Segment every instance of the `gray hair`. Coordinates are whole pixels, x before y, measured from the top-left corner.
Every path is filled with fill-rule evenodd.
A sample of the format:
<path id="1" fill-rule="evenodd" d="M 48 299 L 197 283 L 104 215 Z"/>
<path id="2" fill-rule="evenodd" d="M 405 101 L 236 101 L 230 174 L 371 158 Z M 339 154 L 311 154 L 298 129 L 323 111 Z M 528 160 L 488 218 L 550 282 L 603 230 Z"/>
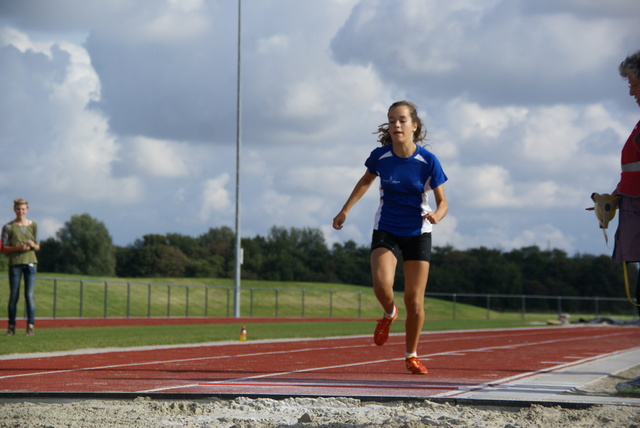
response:
<path id="1" fill-rule="evenodd" d="M 637 51 L 626 58 L 619 66 L 619 71 L 621 76 L 627 78 L 625 77 L 631 76 L 635 78 L 640 80 L 640 51 Z"/>

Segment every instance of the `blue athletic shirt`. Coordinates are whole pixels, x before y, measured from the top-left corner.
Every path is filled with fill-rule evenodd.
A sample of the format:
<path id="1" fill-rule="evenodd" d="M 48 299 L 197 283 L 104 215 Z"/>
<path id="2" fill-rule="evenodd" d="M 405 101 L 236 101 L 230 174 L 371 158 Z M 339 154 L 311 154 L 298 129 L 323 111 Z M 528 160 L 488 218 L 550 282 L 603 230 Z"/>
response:
<path id="1" fill-rule="evenodd" d="M 443 171 L 440 162 L 433 154 L 423 147 L 416 145 L 417 149 L 411 157 L 403 158 L 393 154 L 392 145 L 388 144 L 373 150 L 365 163 L 369 172 L 376 175 L 380 178 L 380 205 L 375 217 L 374 230 L 384 230 L 400 237 L 415 236 L 432 231 L 432 224 L 422 217 L 431 210 L 428 201 L 428 191 L 439 186 L 447 181 L 447 177 Z"/>

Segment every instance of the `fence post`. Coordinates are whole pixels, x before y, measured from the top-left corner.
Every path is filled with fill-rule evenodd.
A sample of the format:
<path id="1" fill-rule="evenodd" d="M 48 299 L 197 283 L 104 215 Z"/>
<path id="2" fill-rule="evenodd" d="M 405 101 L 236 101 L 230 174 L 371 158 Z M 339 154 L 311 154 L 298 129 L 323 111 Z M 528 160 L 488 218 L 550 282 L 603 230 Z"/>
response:
<path id="1" fill-rule="evenodd" d="M 189 295 L 190 287 L 188 286 L 186 286 L 186 316 L 188 319 L 189 315 Z"/>
<path id="2" fill-rule="evenodd" d="M 130 309 L 131 291 L 131 285 L 129 281 L 127 283 L 127 304 L 126 317 L 129 318 L 130 318 Z"/>
<path id="3" fill-rule="evenodd" d="M 452 296 L 452 300 L 453 306 L 452 304 L 453 315 L 453 319 L 455 322 L 456 318 L 456 303 L 457 299 L 456 297 L 456 293 L 453 293 Z"/>
<path id="4" fill-rule="evenodd" d="M 358 318 L 362 318 L 362 293 L 360 290 L 358 293 Z"/>
<path id="5" fill-rule="evenodd" d="M 167 318 L 170 318 L 171 310 L 170 312 L 171 302 L 171 286 L 169 285 L 167 285 Z"/>
<path id="6" fill-rule="evenodd" d="M 54 319 L 56 318 L 57 302 L 57 279 L 54 279 L 53 296 L 53 314 L 52 314 Z"/>
<path id="7" fill-rule="evenodd" d="M 523 322 L 525 321 L 526 309 L 525 299 L 526 299 L 525 295 L 523 295 L 521 296 L 522 304 L 522 313 L 521 317 Z"/>
<path id="8" fill-rule="evenodd" d="M 253 317 L 253 306 L 254 293 L 254 289 L 252 288 L 250 288 L 250 312 L 249 316 L 252 317 Z"/>
<path id="9" fill-rule="evenodd" d="M 301 298 L 301 307 L 302 305 L 301 312 L 301 317 L 304 318 L 305 314 L 305 289 L 302 289 Z"/>
<path id="10" fill-rule="evenodd" d="M 333 316 L 333 290 L 331 290 L 330 293 L 330 309 L 329 318 L 332 318 Z"/>
<path id="11" fill-rule="evenodd" d="M 487 321 L 490 320 L 490 298 L 491 298 L 489 294 L 487 294 L 486 299 L 487 302 L 486 307 L 487 311 L 486 312 L 486 319 Z"/>
<path id="12" fill-rule="evenodd" d="M 79 312 L 79 317 L 82 318 L 83 316 L 83 312 L 84 292 L 84 281 L 82 280 L 80 280 L 80 293 Z M 55 284 L 55 279 L 54 282 Z"/>
<path id="13" fill-rule="evenodd" d="M 108 305 L 108 281 L 105 281 L 104 284 L 104 314 L 103 318 L 107 319 Z"/>
<path id="14" fill-rule="evenodd" d="M 151 285 L 149 282 L 148 287 L 148 305 L 147 314 L 147 318 L 150 318 L 151 316 Z"/>
<path id="15" fill-rule="evenodd" d="M 561 296 L 557 296 L 557 309 L 558 317 L 559 319 L 562 313 L 562 304 L 561 302 L 562 298 Z"/>
<path id="16" fill-rule="evenodd" d="M 275 317 L 278 318 L 279 308 L 279 290 L 277 287 L 275 290 Z"/>
<path id="17" fill-rule="evenodd" d="M 208 299 L 209 287 L 207 286 L 205 286 L 205 299 L 204 316 L 207 317 L 208 317 Z"/>

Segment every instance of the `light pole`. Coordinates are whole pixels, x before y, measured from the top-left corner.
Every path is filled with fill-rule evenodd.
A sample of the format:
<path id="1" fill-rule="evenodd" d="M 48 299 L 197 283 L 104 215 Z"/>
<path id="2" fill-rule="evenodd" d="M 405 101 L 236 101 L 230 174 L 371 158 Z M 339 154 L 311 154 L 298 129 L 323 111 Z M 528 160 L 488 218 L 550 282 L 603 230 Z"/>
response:
<path id="1" fill-rule="evenodd" d="M 240 169 L 241 147 L 241 106 L 241 12 L 241 0 L 238 0 L 237 52 L 237 106 L 236 141 L 236 198 L 235 231 L 236 244 L 235 247 L 235 274 L 234 315 L 236 318 L 240 317 L 240 297 L 241 275 L 242 256 L 240 222 Z"/>

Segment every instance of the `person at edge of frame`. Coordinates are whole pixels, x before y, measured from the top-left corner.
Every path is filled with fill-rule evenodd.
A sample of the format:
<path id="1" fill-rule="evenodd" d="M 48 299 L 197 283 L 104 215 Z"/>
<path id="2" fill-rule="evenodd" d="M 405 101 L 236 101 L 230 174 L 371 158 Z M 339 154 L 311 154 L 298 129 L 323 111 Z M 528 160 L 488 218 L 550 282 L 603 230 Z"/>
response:
<path id="1" fill-rule="evenodd" d="M 35 290 L 37 267 L 38 262 L 35 252 L 39 250 L 40 246 L 37 242 L 37 223 L 30 220 L 26 217 L 29 210 L 27 201 L 23 199 L 14 199 L 14 211 L 16 218 L 3 226 L 1 238 L 2 244 L 0 251 L 8 254 L 10 295 L 8 305 L 8 327 L 6 335 L 11 336 L 15 335 L 16 329 L 16 315 L 19 296 L 21 279 L 24 278 L 27 319 L 26 335 L 31 337 L 34 333 L 35 315 L 35 299 L 34 294 Z"/>
<path id="2" fill-rule="evenodd" d="M 612 195 L 619 198 L 618 210 L 619 214 L 618 227 L 615 234 L 615 243 L 612 258 L 615 262 L 640 262 L 640 120 L 631 133 L 621 151 L 621 173 L 620 180 Z M 635 99 L 636 103 L 640 106 L 640 50 L 624 59 L 618 68 L 619 74 L 629 82 L 629 95 Z M 640 395 L 640 376 L 630 381 L 618 383 L 615 389 L 620 392 Z M 636 289 L 636 302 L 640 289 L 640 276 L 639 274 Z"/>

